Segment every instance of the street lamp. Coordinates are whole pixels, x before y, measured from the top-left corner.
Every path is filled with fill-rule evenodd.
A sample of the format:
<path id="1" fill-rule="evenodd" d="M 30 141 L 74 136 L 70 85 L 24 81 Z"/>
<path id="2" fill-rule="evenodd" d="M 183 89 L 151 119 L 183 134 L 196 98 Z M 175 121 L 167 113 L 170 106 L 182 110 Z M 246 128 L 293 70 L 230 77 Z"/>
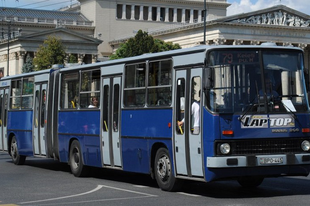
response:
<path id="1" fill-rule="evenodd" d="M 203 44 L 206 44 L 206 12 L 207 14 L 206 5 L 206 0 L 204 0 L 204 37 Z"/>
<path id="2" fill-rule="evenodd" d="M 8 23 L 8 31 L 7 46 L 7 76 L 9 76 L 9 59 L 10 61 L 9 57 L 10 43 L 10 27 L 11 21 L 7 21 Z"/>

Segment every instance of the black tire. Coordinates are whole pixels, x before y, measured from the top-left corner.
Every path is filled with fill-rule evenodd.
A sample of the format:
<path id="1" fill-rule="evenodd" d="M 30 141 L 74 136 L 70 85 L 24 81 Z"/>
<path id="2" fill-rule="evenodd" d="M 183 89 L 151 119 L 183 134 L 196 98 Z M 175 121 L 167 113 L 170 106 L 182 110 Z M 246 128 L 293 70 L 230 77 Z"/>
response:
<path id="1" fill-rule="evenodd" d="M 166 191 L 174 191 L 178 190 L 181 186 L 181 181 L 175 178 L 174 173 L 173 175 L 172 169 L 173 165 L 171 163 L 171 159 L 168 150 L 165 148 L 160 148 L 157 152 L 155 157 L 154 166 L 154 170 L 155 178 L 159 187 L 163 190 Z"/>
<path id="2" fill-rule="evenodd" d="M 265 177 L 261 177 L 256 176 L 252 177 L 241 177 L 237 180 L 239 184 L 243 187 L 248 188 L 255 188 L 259 186 L 263 182 L 264 178 Z"/>
<path id="3" fill-rule="evenodd" d="M 15 136 L 13 136 L 11 140 L 10 153 L 12 160 L 15 165 L 23 165 L 25 163 L 26 157 L 27 156 L 19 155 L 18 146 L 18 144 Z"/>
<path id="4" fill-rule="evenodd" d="M 77 177 L 81 177 L 86 176 L 88 172 L 88 168 L 83 164 L 82 152 L 81 151 L 79 142 L 76 140 L 74 140 L 71 144 L 69 158 L 69 163 L 71 170 L 72 174 Z"/>

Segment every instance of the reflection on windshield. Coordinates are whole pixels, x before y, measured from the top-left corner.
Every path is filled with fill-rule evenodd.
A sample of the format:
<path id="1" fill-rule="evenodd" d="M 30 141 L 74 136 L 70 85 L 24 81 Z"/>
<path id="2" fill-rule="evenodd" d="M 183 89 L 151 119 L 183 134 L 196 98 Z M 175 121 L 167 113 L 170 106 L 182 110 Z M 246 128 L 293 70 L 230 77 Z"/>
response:
<path id="1" fill-rule="evenodd" d="M 260 56 L 260 52 L 256 50 L 224 50 L 210 52 L 208 60 L 210 65 L 209 78 L 212 80 L 207 89 L 207 106 L 212 111 L 221 113 L 248 112 L 262 113 L 271 112 L 302 112 L 308 109 L 306 102 L 302 73 L 302 54 L 300 51 L 278 50 L 271 50 L 262 50 Z M 263 61 L 263 65 L 259 64 Z M 259 60 L 262 56 L 262 61 Z"/>

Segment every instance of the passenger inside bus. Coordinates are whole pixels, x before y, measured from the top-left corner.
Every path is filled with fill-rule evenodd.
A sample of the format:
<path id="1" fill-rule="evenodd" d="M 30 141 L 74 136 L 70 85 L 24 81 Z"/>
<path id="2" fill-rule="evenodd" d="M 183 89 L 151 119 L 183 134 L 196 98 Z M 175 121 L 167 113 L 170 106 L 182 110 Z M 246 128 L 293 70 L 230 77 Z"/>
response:
<path id="1" fill-rule="evenodd" d="M 91 98 L 91 104 L 87 107 L 90 108 L 98 108 L 99 106 L 99 102 L 97 97 L 96 96 Z"/>

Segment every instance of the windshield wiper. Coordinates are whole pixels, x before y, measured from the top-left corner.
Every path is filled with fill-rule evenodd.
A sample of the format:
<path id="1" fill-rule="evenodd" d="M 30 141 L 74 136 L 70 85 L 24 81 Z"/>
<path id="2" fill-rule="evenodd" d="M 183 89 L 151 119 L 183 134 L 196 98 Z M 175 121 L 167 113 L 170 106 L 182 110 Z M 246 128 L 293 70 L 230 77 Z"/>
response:
<path id="1" fill-rule="evenodd" d="M 257 105 L 252 103 L 256 100 L 256 97 L 255 97 L 250 101 L 249 105 L 244 112 L 239 118 L 238 116 L 238 120 L 243 123 L 243 120 L 248 112 L 252 110 L 254 106 L 255 106 Z"/>
<path id="2" fill-rule="evenodd" d="M 283 102 L 281 100 L 283 107 L 284 105 L 284 107 L 291 115 L 295 120 L 297 117 L 295 113 L 288 107 L 290 106 L 288 106 Z"/>

